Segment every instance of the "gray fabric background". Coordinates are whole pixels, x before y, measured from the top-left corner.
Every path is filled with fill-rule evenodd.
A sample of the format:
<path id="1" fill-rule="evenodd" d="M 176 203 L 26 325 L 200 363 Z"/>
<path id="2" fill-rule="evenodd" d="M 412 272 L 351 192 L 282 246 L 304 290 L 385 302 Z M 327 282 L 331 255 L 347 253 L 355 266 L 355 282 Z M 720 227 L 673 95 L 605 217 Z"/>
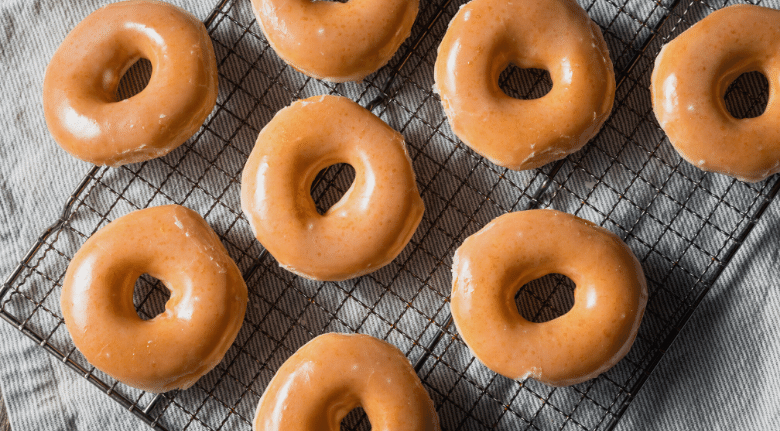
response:
<path id="1" fill-rule="evenodd" d="M 775 293 L 780 277 L 780 229 L 780 204 L 775 202 L 663 360 L 621 422 L 618 429 L 780 429 L 780 405 L 778 401 L 780 334 L 775 323 L 780 315 L 780 303 Z M 95 0 L 81 1 L 78 5 L 47 0 L 3 0 L 0 4 L 0 60 L 4 77 L 0 82 L 0 207 L 0 275 L 6 276 L 45 227 L 56 218 L 68 194 L 90 167 L 67 155 L 48 137 L 41 106 L 41 87 L 46 64 L 61 40 L 74 25 L 104 2 Z M 2 321 L 0 325 L 0 387 L 5 398 L 13 430 L 138 429 L 144 425 L 85 381 L 79 378 Z M 172 0 L 204 19 L 213 6 L 213 1 Z"/>

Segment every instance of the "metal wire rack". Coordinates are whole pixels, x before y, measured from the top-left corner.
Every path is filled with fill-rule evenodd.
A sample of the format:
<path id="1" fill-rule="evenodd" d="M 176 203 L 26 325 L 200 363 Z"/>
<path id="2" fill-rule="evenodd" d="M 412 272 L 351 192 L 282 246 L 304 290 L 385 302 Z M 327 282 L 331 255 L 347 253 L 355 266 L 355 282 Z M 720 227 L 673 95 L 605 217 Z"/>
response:
<path id="1" fill-rule="evenodd" d="M 195 137 L 164 158 L 114 169 L 93 167 L 69 198 L 59 219 L 41 236 L 0 289 L 0 316 L 155 429 L 249 429 L 255 407 L 267 383 L 284 360 L 315 335 L 331 331 L 368 333 L 393 343 L 412 361 L 436 405 L 443 429 L 612 429 L 688 318 L 739 248 L 780 188 L 777 177 L 754 185 L 702 172 L 680 160 L 653 119 L 648 88 L 653 61 L 660 45 L 726 2 L 679 0 L 578 0 L 603 30 L 618 77 L 615 109 L 599 135 L 580 152 L 536 171 L 514 172 L 492 165 L 460 143 L 449 128 L 437 97 L 431 90 L 436 48 L 460 2 L 449 0 L 423 2 L 411 36 L 388 65 L 361 83 L 331 84 L 307 78 L 285 65 L 270 49 L 254 20 L 248 0 L 221 0 L 205 22 L 213 40 L 220 72 L 218 106 Z M 566 388 L 551 388 L 531 380 L 517 382 L 495 375 L 474 359 L 459 337 L 449 315 L 450 268 L 453 251 L 468 236 L 502 213 L 536 207 L 553 207 L 596 222 L 621 236 L 641 260 L 649 282 L 650 300 L 636 343 L 624 361 L 596 379 Z M 127 387 L 90 366 L 70 340 L 59 313 L 59 291 L 67 265 L 80 244 L 109 221 L 136 209 L 170 203 L 184 204 L 200 212 L 216 231 L 244 274 L 250 290 L 250 303 L 242 330 L 221 364 L 189 390 L 153 395 Z M 426 211 L 420 226 L 408 246 L 393 263 L 375 273 L 351 281 L 318 283 L 302 279 L 281 269 L 254 238 L 239 206 L 240 172 L 260 130 L 277 111 L 295 99 L 321 94 L 342 94 L 368 107 L 406 137 Z M 571 282 L 554 274 L 520 288 L 518 309 L 537 320 L 548 320 L 571 307 Z M 766 90 L 755 76 L 737 80 L 726 97 L 737 116 L 756 116 L 766 103 Z M 551 87 L 547 74 L 510 67 L 499 78 L 503 90 L 518 97 L 537 97 Z M 326 169 L 311 188 L 319 208 L 328 208 L 348 187 L 354 174 L 345 164 Z M 149 318 L 161 310 L 168 294 L 154 278 L 140 278 L 134 299 L 140 316 Z M 350 414 L 342 426 L 348 429 L 369 429 L 368 421 L 359 410 Z M 130 86 L 144 86 L 137 76 Z"/>

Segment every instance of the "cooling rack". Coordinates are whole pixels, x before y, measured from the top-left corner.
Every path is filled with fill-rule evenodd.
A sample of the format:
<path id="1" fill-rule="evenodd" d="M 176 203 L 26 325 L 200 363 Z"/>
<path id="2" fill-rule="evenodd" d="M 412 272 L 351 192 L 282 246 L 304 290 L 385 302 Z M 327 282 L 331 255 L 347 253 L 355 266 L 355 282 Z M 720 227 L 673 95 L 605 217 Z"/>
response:
<path id="1" fill-rule="evenodd" d="M 640 0 L 578 0 L 604 32 L 618 80 L 615 108 L 601 132 L 583 150 L 539 170 L 515 172 L 492 165 L 459 142 L 450 129 L 431 84 L 437 45 L 462 1 L 423 1 L 412 34 L 388 65 L 361 83 L 331 84 L 304 77 L 279 60 L 256 26 L 248 0 L 220 0 L 206 21 L 216 52 L 220 73 L 218 106 L 198 133 L 183 146 L 162 159 L 116 168 L 92 168 L 70 196 L 59 218 L 39 238 L 0 289 L 0 316 L 153 428 L 161 430 L 196 429 L 249 429 L 255 406 L 274 373 L 287 357 L 316 335 L 331 331 L 367 333 L 395 344 L 407 355 L 434 401 L 444 429 L 612 429 L 664 353 L 780 189 L 777 177 L 753 185 L 700 171 L 680 159 L 653 118 L 648 87 L 653 61 L 662 44 L 727 2 Z M 539 207 L 556 208 L 590 220 L 620 235 L 640 259 L 648 279 L 650 295 L 644 320 L 632 350 L 616 367 L 593 380 L 566 388 L 551 388 L 531 380 L 516 382 L 492 373 L 472 357 L 450 320 L 449 303 L 451 255 L 462 241 L 501 213 Z M 90 366 L 70 340 L 59 312 L 59 291 L 68 262 L 81 244 L 107 222 L 136 209 L 176 202 L 197 210 L 214 228 L 244 274 L 251 297 L 244 326 L 222 362 L 191 389 L 155 395 L 129 388 Z M 393 263 L 374 273 L 351 281 L 317 283 L 283 271 L 254 238 L 239 206 L 240 174 L 260 129 L 283 107 L 297 99 L 320 94 L 342 94 L 369 108 L 405 136 L 427 212 L 410 243 Z M 540 322 L 560 315 L 572 305 L 572 283 L 561 275 L 550 275 L 522 287 L 516 299 L 521 314 Z M 759 74 L 747 74 L 733 83 L 725 96 L 730 109 L 737 117 L 759 116 L 767 102 L 766 82 Z M 336 202 L 355 177 L 349 165 L 335 165 L 321 172 L 312 187 L 312 195 L 321 211 Z M 502 89 L 515 97 L 540 97 L 552 86 L 547 73 L 510 67 L 499 76 Z M 140 317 L 148 319 L 161 311 L 169 294 L 158 281 L 143 275 L 137 284 L 134 299 Z M 131 95 L 142 88 L 150 70 L 133 66 L 119 91 Z M 342 426 L 350 430 L 371 428 L 359 408 L 348 415 Z"/>

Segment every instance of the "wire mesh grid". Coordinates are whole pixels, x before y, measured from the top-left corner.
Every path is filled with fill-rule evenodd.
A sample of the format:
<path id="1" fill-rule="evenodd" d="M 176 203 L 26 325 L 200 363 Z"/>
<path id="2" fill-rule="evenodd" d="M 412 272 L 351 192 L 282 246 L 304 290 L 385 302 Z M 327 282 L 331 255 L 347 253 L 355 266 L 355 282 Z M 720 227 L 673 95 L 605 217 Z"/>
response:
<path id="1" fill-rule="evenodd" d="M 653 118 L 648 88 L 653 59 L 663 43 L 721 5 L 702 1 L 579 0 L 603 30 L 617 74 L 618 86 L 614 111 L 599 135 L 580 152 L 536 171 L 515 172 L 494 166 L 461 144 L 450 130 L 432 87 L 436 47 L 461 3 L 450 0 L 423 2 L 413 32 L 389 65 L 358 84 L 332 84 L 306 78 L 280 61 L 258 30 L 248 0 L 222 0 L 207 21 L 219 63 L 220 91 L 216 109 L 195 137 L 164 158 L 114 169 L 94 167 L 72 195 L 59 221 L 45 232 L 0 290 L 0 316 L 156 429 L 249 429 L 255 407 L 267 383 L 285 359 L 313 337 L 324 332 L 360 332 L 382 338 L 399 347 L 410 359 L 435 402 L 443 429 L 607 429 L 613 427 L 683 324 L 741 244 L 780 186 L 775 178 L 754 185 L 703 173 L 679 159 Z M 649 282 L 650 300 L 635 346 L 621 363 L 596 379 L 566 388 L 552 388 L 531 380 L 516 382 L 490 372 L 472 356 L 451 323 L 448 303 L 451 257 L 457 245 L 500 213 L 549 206 L 594 221 L 623 237 L 642 263 Z M 244 326 L 222 362 L 191 389 L 154 396 L 128 387 L 90 366 L 71 341 L 59 313 L 59 291 L 68 262 L 85 239 L 111 220 L 136 209 L 171 203 L 183 204 L 196 210 L 212 225 L 244 274 L 251 295 Z M 426 211 L 411 242 L 393 263 L 374 273 L 351 281 L 318 283 L 296 277 L 280 268 L 253 237 L 239 205 L 240 173 L 259 131 L 278 110 L 296 99 L 320 94 L 341 94 L 367 106 L 406 137 Z M 571 306 L 573 284 L 561 275 L 550 275 L 520 288 L 517 308 L 527 317 L 540 322 L 561 314 Z M 737 116 L 756 116 L 767 102 L 760 75 L 737 79 L 726 97 Z M 345 164 L 328 168 L 314 183 L 311 192 L 321 211 L 339 199 L 351 182 L 355 172 Z M 501 74 L 500 85 L 507 93 L 520 97 L 538 97 L 551 87 L 548 74 L 511 67 Z M 163 309 L 168 294 L 157 281 L 144 275 L 137 283 L 134 301 L 142 319 L 152 317 Z M 344 429 L 367 429 L 371 426 L 359 409 L 344 420 Z M 129 72 L 130 88 L 143 88 L 143 71 Z"/>

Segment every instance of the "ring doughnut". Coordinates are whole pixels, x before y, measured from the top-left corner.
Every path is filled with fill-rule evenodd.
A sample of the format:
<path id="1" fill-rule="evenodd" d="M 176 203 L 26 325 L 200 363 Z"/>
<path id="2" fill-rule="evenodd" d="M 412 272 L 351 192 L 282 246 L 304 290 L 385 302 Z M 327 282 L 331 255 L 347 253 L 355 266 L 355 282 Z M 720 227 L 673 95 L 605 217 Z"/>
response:
<path id="1" fill-rule="evenodd" d="M 780 170 L 780 104 L 776 102 L 777 90 L 776 85 L 780 85 L 780 11 L 753 5 L 735 5 L 715 11 L 664 46 L 657 57 L 651 79 L 653 109 L 660 125 L 679 154 L 690 163 L 705 171 L 722 173 L 744 181 L 756 182 L 764 179 Z M 737 119 L 728 112 L 724 98 L 728 86 L 740 75 L 752 71 L 764 73 L 770 84 L 770 96 L 765 112 L 756 118 Z"/>
<path id="2" fill-rule="evenodd" d="M 116 166 L 152 159 L 166 154 L 181 145 L 198 130 L 215 105 L 217 93 L 217 72 L 215 55 L 207 32 L 201 21 L 183 9 L 159 1 L 135 0 L 107 5 L 90 14 L 69 33 L 53 56 L 46 70 L 43 88 L 43 105 L 47 125 L 56 142 L 73 156 L 93 164 Z M 116 92 L 122 75 L 140 58 L 148 59 L 152 65 L 152 74 L 147 86 L 139 93 L 125 100 L 117 100 Z"/>
<path id="3" fill-rule="evenodd" d="M 253 8 L 259 25 L 269 44 L 282 59 L 295 69 L 309 76 L 333 82 L 359 81 L 387 63 L 410 33 L 419 8 L 419 0 L 351 0 L 345 3 L 326 1 L 296 0 L 252 0 Z"/>
<path id="4" fill-rule="evenodd" d="M 451 298 L 452 315 L 460 335 L 476 357 L 492 370 L 509 378 L 519 380 L 530 377 L 552 386 L 572 385 L 593 378 L 610 368 L 626 355 L 634 341 L 648 297 L 646 282 L 641 266 L 628 247 L 614 234 L 578 217 L 553 210 L 530 210 L 502 215 L 465 240 L 455 254 L 453 261 L 453 288 Z M 551 273 L 560 273 L 570 278 L 575 284 L 573 307 L 563 315 L 543 323 L 528 322 L 518 312 L 514 297 L 520 287 L 535 279 Z"/>
<path id="5" fill-rule="evenodd" d="M 261 131 L 242 173 L 241 206 L 257 238 L 282 266 L 297 274 L 310 279 L 336 281 L 356 277 L 376 270 L 392 261 L 408 243 L 422 218 L 424 206 L 416 185 L 411 162 L 402 136 L 369 111 L 349 99 L 337 96 L 316 96 L 295 103 L 281 110 Z M 319 214 L 310 193 L 311 186 L 319 170 L 338 163 L 349 163 L 355 170 L 355 180 L 344 196 L 323 215 Z"/>
<path id="6" fill-rule="evenodd" d="M 574 0 L 517 0 L 510 2 L 503 0 L 474 0 L 461 8 L 451 22 L 439 48 L 435 64 L 435 87 L 453 131 L 466 145 L 495 164 L 515 170 L 534 169 L 581 149 L 599 130 L 611 112 L 615 90 L 614 74 L 607 47 L 599 28 Z M 554 83 L 551 92 L 535 100 L 519 100 L 506 95 L 499 86 L 499 75 L 511 62 L 519 67 L 547 69 Z"/>
<path id="7" fill-rule="evenodd" d="M 127 385 L 153 393 L 161 393 L 176 389 L 186 389 L 218 364 L 234 340 L 242 324 L 247 303 L 247 288 L 237 267 L 214 232 L 196 212 L 176 204 L 135 211 L 108 224 L 89 238 L 74 256 L 66 272 L 61 297 L 61 306 L 66 326 L 76 346 L 92 365 Z M 142 320 L 136 312 L 133 302 L 134 282 L 144 273 L 161 280 L 171 293 L 164 311 L 149 321 Z"/>
<path id="8" fill-rule="evenodd" d="M 306 430 L 339 431 L 342 419 L 357 406 L 363 408 L 374 430 L 393 431 L 436 431 L 440 429 L 434 405 L 408 360 L 395 346 L 370 336 L 359 334 L 351 335 L 330 333 L 318 336 L 302 347 L 281 366 L 267 387 L 259 402 L 253 424 L 253 431 L 288 430 Z"/>

